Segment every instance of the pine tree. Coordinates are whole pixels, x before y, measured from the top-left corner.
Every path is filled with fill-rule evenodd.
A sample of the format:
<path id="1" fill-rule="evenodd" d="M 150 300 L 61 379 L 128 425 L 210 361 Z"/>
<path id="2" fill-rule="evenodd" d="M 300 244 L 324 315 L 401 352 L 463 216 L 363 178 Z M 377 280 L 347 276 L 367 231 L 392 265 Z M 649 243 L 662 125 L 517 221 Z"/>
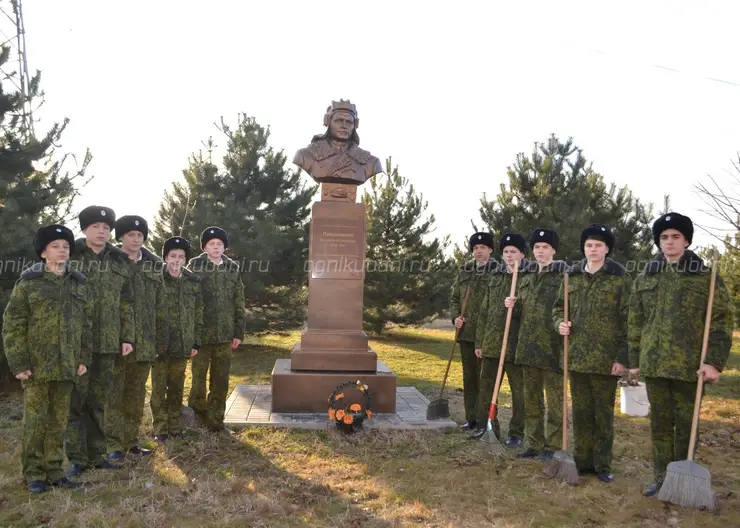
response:
<path id="1" fill-rule="evenodd" d="M 733 238 L 727 235 L 724 245 L 725 251 L 719 256 L 718 269 L 731 297 L 734 308 L 735 324 L 740 329 L 740 232 L 736 232 Z M 740 218 L 736 221 L 740 224 Z"/>
<path id="2" fill-rule="evenodd" d="M 615 184 L 607 185 L 602 175 L 596 171 L 570 137 L 564 144 L 553 134 L 545 143 L 535 143 L 531 156 L 518 153 L 515 163 L 508 168 L 508 184 L 501 184 L 498 196 L 488 201 L 485 192 L 481 201 L 480 214 L 484 224 L 498 237 L 507 231 L 519 232 L 528 237 L 532 230 L 538 227 L 554 229 L 559 235 L 561 248 L 556 258 L 571 261 L 583 258 L 580 252 L 580 233 L 590 223 L 608 224 L 616 236 L 616 245 L 610 257 L 623 263 L 649 258 L 653 249 L 650 225 L 652 205 L 644 205 L 626 186 L 618 189 Z"/>
<path id="3" fill-rule="evenodd" d="M 443 311 L 448 301 L 452 277 L 452 262 L 444 253 L 449 244 L 449 237 L 431 239 L 435 221 L 434 214 L 425 218 L 428 205 L 407 179 L 401 176 L 389 157 L 386 161 L 386 176 L 377 176 L 369 182 L 369 191 L 363 195 L 362 200 L 366 207 L 367 229 L 366 275 L 365 279 L 364 300 L 365 309 L 364 320 L 367 329 L 380 334 L 387 323 L 406 325 L 423 323 Z"/>
<path id="4" fill-rule="evenodd" d="M 29 82 L 27 94 L 16 91 L 7 91 L 8 87 L 17 86 L 15 73 L 5 74 L 0 81 L 0 267 L 0 314 L 4 310 L 11 291 L 22 270 L 37 258 L 32 246 L 32 239 L 37 229 L 43 224 L 71 221 L 70 212 L 79 187 L 89 180 L 85 173 L 92 156 L 88 151 L 75 171 L 67 171 L 68 161 L 76 161 L 73 155 L 58 153 L 59 145 L 68 120 L 53 125 L 44 135 L 37 137 L 33 132 L 26 112 L 28 107 L 40 104 L 44 94 L 40 91 L 40 73 L 36 72 Z M 10 49 L 4 46 L 0 54 L 0 69 L 8 63 Z M 4 357 L 0 353 L 0 376 L 7 378 L 9 374 Z"/>
<path id="5" fill-rule="evenodd" d="M 208 226 L 217 225 L 227 230 L 229 237 L 227 255 L 239 262 L 242 268 L 248 317 L 246 330 L 254 332 L 289 328 L 299 326 L 305 316 L 307 273 L 303 265 L 307 257 L 309 207 L 317 186 L 307 186 L 302 181 L 299 171 L 286 168 L 286 157 L 282 151 L 276 152 L 268 143 L 270 132 L 251 117 L 241 113 L 234 128 L 222 121 L 217 128 L 226 140 L 226 151 L 220 167 L 211 161 L 211 155 L 215 145 L 212 139 L 206 143 L 207 153 L 198 152 L 191 156 L 181 182 L 175 182 L 162 201 L 153 228 L 152 247 L 160 252 L 164 239 L 180 234 L 189 240 L 196 250 L 200 250 L 200 233 Z"/>

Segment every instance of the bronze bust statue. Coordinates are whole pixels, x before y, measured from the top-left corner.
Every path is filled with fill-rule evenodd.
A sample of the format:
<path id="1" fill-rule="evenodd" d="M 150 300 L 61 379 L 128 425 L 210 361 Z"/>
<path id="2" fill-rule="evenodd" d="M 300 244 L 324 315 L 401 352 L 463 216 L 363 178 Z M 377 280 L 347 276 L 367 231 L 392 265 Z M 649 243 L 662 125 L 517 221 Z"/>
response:
<path id="1" fill-rule="evenodd" d="M 359 148 L 359 137 L 356 131 L 359 124 L 356 108 L 350 101 L 340 99 L 339 103 L 333 100 L 324 117 L 324 126 L 328 127 L 324 134 L 314 136 L 309 146 L 298 151 L 295 156 L 293 162 L 308 173 L 316 181 L 322 183 L 338 183 L 360 185 L 376 174 L 383 172 L 380 160 L 367 151 Z"/>

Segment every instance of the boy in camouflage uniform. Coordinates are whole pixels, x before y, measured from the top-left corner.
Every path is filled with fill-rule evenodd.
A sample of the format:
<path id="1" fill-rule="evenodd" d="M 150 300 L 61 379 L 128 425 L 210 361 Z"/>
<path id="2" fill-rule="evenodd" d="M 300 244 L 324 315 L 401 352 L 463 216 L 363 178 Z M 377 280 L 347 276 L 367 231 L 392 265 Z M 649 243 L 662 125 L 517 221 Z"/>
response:
<path id="1" fill-rule="evenodd" d="M 184 267 L 190 256 L 190 245 L 183 237 L 172 237 L 164 242 L 162 256 L 166 264 L 163 274 L 165 286 L 168 320 L 169 326 L 167 352 L 157 357 L 152 368 L 152 387 L 151 406 L 155 439 L 159 442 L 164 442 L 170 437 L 179 437 L 182 433 L 181 407 L 182 405 L 187 359 L 196 356 L 202 343 L 203 321 L 203 307 L 200 278 Z"/>
<path id="2" fill-rule="evenodd" d="M 114 381 L 106 413 L 106 425 L 108 460 L 112 462 L 122 462 L 127 453 L 132 456 L 151 456 L 151 450 L 139 446 L 138 433 L 142 418 L 146 394 L 146 383 L 152 363 L 157 356 L 166 350 L 168 331 L 165 292 L 162 274 L 163 261 L 143 246 L 148 237 L 148 224 L 144 218 L 134 215 L 126 215 L 117 220 L 115 226 L 116 240 L 121 241 L 121 248 L 128 256 L 127 262 L 133 295 L 134 313 L 134 348 L 130 354 L 117 356 L 115 362 Z"/>
<path id="3" fill-rule="evenodd" d="M 78 378 L 85 377 L 92 353 L 92 305 L 85 276 L 77 271 L 71 271 L 66 267 L 75 239 L 71 230 L 61 225 L 52 225 L 40 228 L 34 238 L 33 245 L 42 263 L 38 263 L 23 272 L 12 293 L 3 315 L 3 334 L 4 346 L 11 371 L 22 383 L 24 390 L 24 405 L 22 439 L 22 472 L 30 493 L 43 493 L 48 482 L 57 487 L 74 488 L 81 484 L 67 479 L 62 468 L 64 456 L 64 436 L 68 418 L 72 388 Z"/>
<path id="4" fill-rule="evenodd" d="M 615 245 L 616 239 L 607 226 L 593 223 L 583 231 L 580 238 L 582 252 L 587 259 L 573 265 L 569 272 L 569 321 L 564 321 L 563 303 L 564 299 L 562 282 L 553 309 L 553 322 L 561 336 L 569 335 L 569 372 L 573 409 L 574 457 L 579 473 L 595 472 L 600 480 L 606 484 L 614 481 L 611 471 L 614 409 L 618 377 L 626 373 L 627 355 L 627 321 L 631 281 L 623 266 L 608 257 Z"/>
<path id="5" fill-rule="evenodd" d="M 132 295 L 126 254 L 108 242 L 111 230 L 115 227 L 115 213 L 109 207 L 91 206 L 81 211 L 79 216 L 80 226 L 86 237 L 75 242 L 75 258 L 74 266 L 86 276 L 93 297 L 93 354 L 87 376 L 82 377 L 73 389 L 65 448 L 70 464 L 68 476 L 78 475 L 90 467 L 118 469 L 117 465 L 109 463 L 106 459 L 105 410 L 108 395 L 112 389 L 114 365 L 116 356 L 129 354 L 133 349 L 134 333 Z"/>
<path id="6" fill-rule="evenodd" d="M 499 245 L 501 249 L 504 262 L 489 279 L 487 291 L 482 303 L 477 323 L 475 353 L 482 360 L 477 407 L 478 418 L 477 423 L 478 428 L 471 435 L 472 440 L 480 438 L 484 435 L 498 367 L 507 312 L 505 303 L 509 295 L 513 278 L 512 271 L 515 264 L 519 261 L 518 282 L 533 269 L 533 263 L 526 259 L 527 243 L 523 236 L 517 233 L 507 233 L 501 237 Z M 512 401 L 512 416 L 509 423 L 508 438 L 505 445 L 513 448 L 521 446 L 524 429 L 524 409 L 523 376 L 521 367 L 514 360 L 519 330 L 521 312 L 516 306 L 511 319 L 504 369 L 510 385 Z M 500 440 L 500 426 L 496 417 L 494 425 L 494 432 Z"/>
<path id="7" fill-rule="evenodd" d="M 469 238 L 469 248 L 475 259 L 464 264 L 455 280 L 450 301 L 450 312 L 453 324 L 459 331 L 457 338 L 460 347 L 463 371 L 463 385 L 465 416 L 466 421 L 462 428 L 466 430 L 474 430 L 477 424 L 476 404 L 479 392 L 478 385 L 480 373 L 480 360 L 475 354 L 476 321 L 479 310 L 487 289 L 487 281 L 492 272 L 497 269 L 498 263 L 490 257 L 494 247 L 493 234 L 484 232 L 476 232 Z M 469 287 L 470 291 L 465 316 L 461 314 L 462 302 Z"/>
<path id="8" fill-rule="evenodd" d="M 201 246 L 204 252 L 190 261 L 188 269 L 200 277 L 204 308 L 204 326 L 202 347 L 191 362 L 192 382 L 188 403 L 202 423 L 214 431 L 228 431 L 224 426 L 225 403 L 228 389 L 230 365 L 232 350 L 238 348 L 242 341 L 245 329 L 245 307 L 244 288 L 238 264 L 223 254 L 228 245 L 228 237 L 226 231 L 216 226 L 205 228 L 201 235 Z M 206 377 L 210 368 L 209 392 L 206 397 Z"/>
<path id="9" fill-rule="evenodd" d="M 699 365 L 709 291 L 710 271 L 695 253 L 687 249 L 691 243 L 694 229 L 691 219 L 678 213 L 670 212 L 658 218 L 652 228 L 655 243 L 661 251 L 635 280 L 629 314 L 629 357 L 633 375 L 644 375 L 651 410 L 650 414 L 654 480 L 644 491 L 645 496 L 653 496 L 660 491 L 668 464 L 673 461 L 687 459 L 698 374 L 708 383 L 716 383 L 727 361 L 732 343 L 733 323 L 732 305 L 726 288 L 718 274 L 715 290 L 707 354 L 703 365 Z"/>
<path id="10" fill-rule="evenodd" d="M 559 238 L 556 232 L 545 228 L 537 228 L 530 234 L 530 244 L 539 268 L 539 272 L 523 275 L 518 295 L 521 306 L 521 321 L 515 359 L 515 363 L 522 366 L 524 383 L 526 450 L 517 456 L 525 458 L 551 459 L 554 452 L 561 448 L 562 432 L 563 377 L 560 361 L 562 339 L 552 325 L 552 309 L 563 274 L 567 267 L 564 261 L 553 261 L 554 256 L 559 249 Z M 547 436 L 545 428 L 545 391 L 547 399 Z"/>

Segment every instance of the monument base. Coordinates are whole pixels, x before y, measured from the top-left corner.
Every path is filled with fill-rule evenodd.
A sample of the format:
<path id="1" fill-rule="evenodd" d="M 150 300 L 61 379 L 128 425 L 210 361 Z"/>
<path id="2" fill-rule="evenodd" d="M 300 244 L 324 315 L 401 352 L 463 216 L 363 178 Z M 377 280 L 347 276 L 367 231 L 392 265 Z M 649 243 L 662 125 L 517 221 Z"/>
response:
<path id="1" fill-rule="evenodd" d="M 365 373 L 375 373 L 377 364 L 377 354 L 368 346 L 364 351 L 354 350 L 308 349 L 303 349 L 300 344 L 295 344 L 291 356 L 291 370 L 296 371 L 348 372 Z"/>
<path id="2" fill-rule="evenodd" d="M 348 372 L 302 371 L 291 370 L 291 359 L 277 359 L 272 372 L 272 394 L 271 411 L 277 413 L 309 413 L 326 412 L 328 408 L 328 398 L 333 389 L 342 382 L 350 380 L 359 380 L 368 386 L 372 400 L 372 411 L 378 413 L 396 413 L 396 393 L 397 379 L 388 366 L 377 360 L 375 372 Z"/>

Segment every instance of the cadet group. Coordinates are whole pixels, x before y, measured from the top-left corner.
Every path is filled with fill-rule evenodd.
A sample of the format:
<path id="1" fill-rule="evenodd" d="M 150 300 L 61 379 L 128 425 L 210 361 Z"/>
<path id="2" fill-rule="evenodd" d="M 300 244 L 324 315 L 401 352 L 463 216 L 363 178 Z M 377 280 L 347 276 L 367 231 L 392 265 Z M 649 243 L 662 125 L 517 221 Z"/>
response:
<path id="1" fill-rule="evenodd" d="M 22 434 L 22 473 L 30 493 L 43 493 L 49 485 L 66 489 L 80 486 L 74 478 L 90 468 L 120 469 L 125 459 L 151 455 L 151 451 L 139 446 L 138 435 L 145 403 L 147 380 L 151 372 L 152 387 L 151 402 L 155 440 L 160 443 L 182 435 L 181 414 L 187 360 L 191 358 L 192 387 L 187 401 L 199 422 L 214 431 L 225 431 L 224 418 L 232 350 L 240 345 L 245 328 L 244 287 L 237 263 L 222 254 L 228 246 L 228 233 L 216 226 L 206 228 L 199 237 L 203 253 L 191 259 L 191 245 L 181 236 L 164 241 L 161 259 L 143 246 L 148 236 L 148 224 L 140 215 L 117 218 L 112 209 L 93 205 L 80 212 L 79 221 L 84 237 L 76 241 L 71 230 L 63 225 L 48 225 L 38 230 L 32 243 L 41 261 L 25 270 L 16 284 L 3 315 L 3 340 L 9 368 L 24 386 L 24 410 Z M 121 246 L 109 243 L 112 231 Z M 66 473 L 63 469 L 64 454 L 70 463 Z M 210 369 L 210 383 L 206 391 L 206 376 Z"/>
<path id="2" fill-rule="evenodd" d="M 474 258 L 460 268 L 451 296 L 451 314 L 462 356 L 466 424 L 473 440 L 484 436 L 501 354 L 505 349 L 504 370 L 511 390 L 512 410 L 505 446 L 521 449 L 517 457 L 549 460 L 562 447 L 563 371 L 563 336 L 569 336 L 568 373 L 572 403 L 574 458 L 579 474 L 592 474 L 605 484 L 615 481 L 612 473 L 613 419 L 619 377 L 644 378 L 650 405 L 653 477 L 643 493 L 654 497 L 661 488 L 669 462 L 687 459 L 698 376 L 708 383 L 716 383 L 729 357 L 734 321 L 729 295 L 719 275 L 716 282 L 707 353 L 703 365 L 700 360 L 711 273 L 702 260 L 690 249 L 694 228 L 690 217 L 671 212 L 658 218 L 651 228 L 659 253 L 632 279 L 624 266 L 609 258 L 617 240 L 608 226 L 592 223 L 580 233 L 580 250 L 586 259 L 570 264 L 554 258 L 560 250 L 559 237 L 553 229 L 537 228 L 526 238 L 520 233 L 504 233 L 497 245 L 503 261 L 492 258 L 495 247 L 492 233 L 481 232 L 471 235 L 468 246 Z M 507 347 L 502 348 L 508 309 L 512 311 Z M 564 276 L 568 274 L 568 320 L 564 312 Z M 510 295 L 515 266 L 518 280 L 515 297 Z M 493 420 L 493 432 L 502 441 L 498 419 Z M 534 261 L 526 259 L 531 247 Z"/>
<path id="3" fill-rule="evenodd" d="M 604 483 L 612 482 L 613 417 L 618 379 L 625 375 L 644 378 L 649 399 L 654 477 L 644 494 L 655 495 L 661 487 L 668 463 L 687 458 L 697 376 L 712 384 L 717 381 L 729 355 L 734 324 L 730 299 L 720 276 L 717 280 L 706 361 L 699 365 L 711 272 L 691 249 L 693 225 L 688 216 L 668 212 L 653 223 L 654 240 L 660 251 L 633 280 L 624 267 L 609 257 L 617 241 L 608 226 L 594 223 L 583 230 L 579 245 L 585 259 L 569 265 L 555 257 L 560 248 L 557 232 L 536 228 L 527 239 L 519 233 L 504 233 L 498 244 L 501 261 L 492 258 L 495 247 L 493 234 L 482 232 L 472 235 L 468 244 L 474 258 L 459 269 L 451 296 L 451 314 L 462 353 L 466 424 L 472 439 L 484 436 L 501 352 L 506 349 L 504 368 L 511 390 L 513 410 L 505 446 L 522 449 L 518 457 L 548 460 L 561 448 L 563 392 L 562 341 L 569 335 L 569 378 L 573 412 L 574 457 L 579 473 L 593 473 Z M 120 469 L 125 459 L 151 455 L 138 441 L 149 374 L 152 381 L 151 407 L 155 440 L 161 443 L 182 435 L 181 414 L 187 359 L 191 359 L 192 386 L 187 400 L 199 423 L 217 432 L 225 431 L 224 418 L 232 350 L 240 346 L 245 327 L 244 290 L 238 265 L 223 254 L 229 243 L 226 231 L 213 225 L 201 233 L 201 254 L 192 258 L 190 245 L 182 236 L 165 240 L 160 258 L 143 247 L 149 233 L 146 221 L 138 216 L 117 217 L 109 207 L 90 206 L 78 215 L 84 238 L 75 241 L 72 231 L 60 224 L 40 228 L 32 242 L 41 261 L 23 272 L 4 311 L 3 340 L 9 367 L 25 388 L 22 440 L 22 473 L 30 492 L 42 493 L 49 485 L 73 489 L 81 484 L 73 479 L 90 468 Z M 508 309 L 513 311 L 507 347 L 502 344 Z M 563 277 L 567 272 L 569 320 L 565 320 Z M 515 267 L 518 280 L 515 296 L 509 295 Z M 499 420 L 493 420 L 494 433 L 501 439 Z M 113 230 L 120 246 L 108 243 Z M 65 454 L 70 466 L 63 470 Z"/>

